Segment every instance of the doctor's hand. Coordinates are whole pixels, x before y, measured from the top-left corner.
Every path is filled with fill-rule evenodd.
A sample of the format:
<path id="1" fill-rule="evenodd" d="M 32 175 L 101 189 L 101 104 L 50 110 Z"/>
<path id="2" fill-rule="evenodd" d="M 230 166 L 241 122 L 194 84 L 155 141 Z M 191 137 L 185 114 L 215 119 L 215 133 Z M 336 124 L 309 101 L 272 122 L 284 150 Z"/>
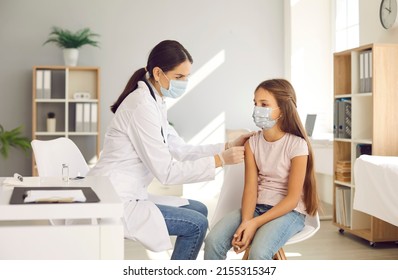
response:
<path id="1" fill-rule="evenodd" d="M 218 155 L 220 158 L 223 166 L 224 165 L 230 165 L 239 163 L 243 161 L 244 159 L 244 147 L 242 146 L 238 146 L 240 147 L 233 147 L 224 151 Z"/>
<path id="2" fill-rule="evenodd" d="M 226 150 L 230 148 L 240 146 L 244 146 L 245 142 L 253 135 L 257 132 L 253 131 L 252 132 L 246 133 L 241 135 L 235 139 L 226 143 L 225 146 L 225 148 Z"/>

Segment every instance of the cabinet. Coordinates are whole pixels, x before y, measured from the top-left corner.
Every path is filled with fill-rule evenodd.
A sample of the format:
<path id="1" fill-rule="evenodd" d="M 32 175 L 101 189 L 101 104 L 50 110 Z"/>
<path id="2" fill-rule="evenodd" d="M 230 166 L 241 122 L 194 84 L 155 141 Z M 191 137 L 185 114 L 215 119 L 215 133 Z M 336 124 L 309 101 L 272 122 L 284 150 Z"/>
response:
<path id="1" fill-rule="evenodd" d="M 353 203 L 355 195 L 354 166 L 355 159 L 362 153 L 358 152 L 360 147 L 367 147 L 367 151 L 374 155 L 383 155 L 398 156 L 398 131 L 396 127 L 398 120 L 398 112 L 395 107 L 398 102 L 398 45 L 378 44 L 370 44 L 334 54 L 334 80 L 335 126 L 338 130 L 339 111 L 336 103 L 343 101 L 350 104 L 348 134 L 335 134 L 333 144 L 334 161 L 333 208 L 333 224 L 340 228 L 340 232 L 347 232 L 368 240 L 372 246 L 377 242 L 398 241 L 398 228 L 377 218 L 353 209 Z M 364 87 L 362 83 L 369 76 L 368 87 Z M 364 61 L 363 53 L 369 53 Z M 341 167 L 346 168 L 344 172 L 339 172 Z M 383 186 L 379 186 L 381 192 Z"/>
<path id="2" fill-rule="evenodd" d="M 77 67 L 55 66 L 33 66 L 32 105 L 32 139 L 49 140 L 61 137 L 69 138 L 74 141 L 81 151 L 89 165 L 94 163 L 98 157 L 99 153 L 100 111 L 100 67 Z M 34 157 L 32 157 L 32 174 L 37 176 L 37 172 L 34 161 Z M 46 122 L 49 115 L 55 115 L 55 126 L 54 121 Z"/>

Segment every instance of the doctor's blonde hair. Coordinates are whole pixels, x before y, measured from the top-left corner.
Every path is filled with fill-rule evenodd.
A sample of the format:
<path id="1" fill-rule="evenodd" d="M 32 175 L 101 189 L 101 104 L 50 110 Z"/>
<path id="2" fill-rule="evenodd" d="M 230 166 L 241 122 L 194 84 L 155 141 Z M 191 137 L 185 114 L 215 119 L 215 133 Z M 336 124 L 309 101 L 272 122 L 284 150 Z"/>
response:
<path id="1" fill-rule="evenodd" d="M 314 166 L 314 158 L 311 144 L 308 137 L 305 129 L 301 121 L 297 111 L 297 100 L 295 91 L 291 83 L 283 79 L 270 79 L 272 80 L 267 80 L 261 83 L 257 86 L 256 91 L 261 88 L 269 92 L 274 96 L 281 111 L 281 117 L 278 122 L 282 131 L 288 133 L 295 135 L 304 139 L 307 143 L 309 153 L 307 162 L 306 173 L 303 189 L 304 191 L 304 196 L 303 200 L 306 207 L 306 212 L 311 215 L 315 215 L 319 207 L 319 201 L 315 177 Z"/>
<path id="2" fill-rule="evenodd" d="M 149 78 L 153 78 L 153 70 L 156 66 L 160 68 L 165 72 L 172 70 L 179 65 L 187 60 L 193 63 L 193 59 L 189 53 L 179 42 L 172 40 L 164 40 L 156 45 L 152 50 L 149 55 L 146 67 L 141 68 L 136 71 L 131 77 L 125 87 L 125 88 L 117 100 L 111 107 L 111 111 L 115 113 L 120 105 L 126 97 L 138 87 L 138 81 L 145 79 L 146 72 L 149 74 Z"/>

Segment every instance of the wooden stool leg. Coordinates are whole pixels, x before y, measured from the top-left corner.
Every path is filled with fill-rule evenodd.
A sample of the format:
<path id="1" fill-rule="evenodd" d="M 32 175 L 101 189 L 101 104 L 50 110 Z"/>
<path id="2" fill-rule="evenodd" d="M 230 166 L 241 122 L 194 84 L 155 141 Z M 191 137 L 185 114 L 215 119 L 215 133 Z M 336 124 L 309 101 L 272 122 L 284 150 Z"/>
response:
<path id="1" fill-rule="evenodd" d="M 250 247 L 249 247 L 245 250 L 244 257 L 243 255 L 242 260 L 248 260 L 249 255 L 250 251 Z"/>
<path id="2" fill-rule="evenodd" d="M 276 254 L 274 255 L 273 259 L 276 260 L 287 260 L 287 259 L 284 252 L 283 248 L 280 248 Z"/>

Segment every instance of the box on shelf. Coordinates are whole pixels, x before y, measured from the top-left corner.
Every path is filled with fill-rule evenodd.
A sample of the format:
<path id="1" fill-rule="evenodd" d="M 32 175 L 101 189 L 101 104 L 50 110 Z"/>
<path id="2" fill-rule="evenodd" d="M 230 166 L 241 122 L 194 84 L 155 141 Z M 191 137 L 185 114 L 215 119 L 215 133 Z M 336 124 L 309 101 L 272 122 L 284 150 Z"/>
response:
<path id="1" fill-rule="evenodd" d="M 336 179 L 339 181 L 346 182 L 350 182 L 351 180 L 351 161 L 337 161 L 336 164 L 336 172 L 335 170 Z"/>

